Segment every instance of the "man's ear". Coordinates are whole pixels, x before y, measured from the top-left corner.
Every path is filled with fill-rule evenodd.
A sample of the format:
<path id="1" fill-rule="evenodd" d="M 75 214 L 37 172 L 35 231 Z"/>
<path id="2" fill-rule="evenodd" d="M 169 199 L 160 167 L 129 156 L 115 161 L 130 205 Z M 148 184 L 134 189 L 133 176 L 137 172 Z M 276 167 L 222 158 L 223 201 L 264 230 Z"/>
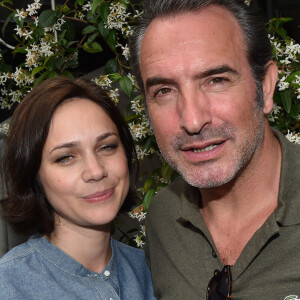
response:
<path id="1" fill-rule="evenodd" d="M 262 84 L 263 84 L 263 88 L 264 106 L 263 110 L 264 114 L 266 114 L 270 113 L 273 107 L 273 96 L 275 88 L 277 83 L 278 75 L 278 70 L 277 66 L 275 62 L 271 60 L 266 65 L 266 72 L 265 77 Z"/>

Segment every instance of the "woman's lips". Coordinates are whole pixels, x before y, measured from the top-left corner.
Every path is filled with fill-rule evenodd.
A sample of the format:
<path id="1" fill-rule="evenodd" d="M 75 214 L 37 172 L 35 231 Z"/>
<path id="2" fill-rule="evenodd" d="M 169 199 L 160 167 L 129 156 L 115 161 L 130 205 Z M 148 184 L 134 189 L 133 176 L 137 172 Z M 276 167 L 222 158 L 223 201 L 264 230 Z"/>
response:
<path id="1" fill-rule="evenodd" d="M 105 201 L 111 197 L 114 192 L 114 188 L 113 188 L 97 192 L 83 197 L 83 199 L 89 202 L 100 202 Z"/>

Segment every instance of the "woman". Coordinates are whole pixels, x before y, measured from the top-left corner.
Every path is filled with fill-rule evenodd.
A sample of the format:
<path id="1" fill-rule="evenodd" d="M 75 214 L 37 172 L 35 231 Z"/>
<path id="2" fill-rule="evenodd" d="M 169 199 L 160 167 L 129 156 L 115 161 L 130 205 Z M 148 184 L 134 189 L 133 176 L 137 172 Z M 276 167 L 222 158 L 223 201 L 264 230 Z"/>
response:
<path id="1" fill-rule="evenodd" d="M 129 300 L 154 299 L 150 274 L 145 263 L 143 251 L 128 246 L 112 239 L 110 234 L 112 221 L 120 210 L 126 211 L 132 206 L 135 193 L 130 187 L 129 173 L 135 171 L 136 157 L 133 140 L 127 125 L 122 116 L 114 104 L 95 83 L 80 79 L 54 78 L 41 83 L 19 104 L 13 116 L 8 136 L 3 168 L 7 186 L 8 197 L 1 202 L 4 217 L 18 233 L 33 233 L 29 241 L 13 249 L 0 259 L 0 299 L 116 299 Z"/>

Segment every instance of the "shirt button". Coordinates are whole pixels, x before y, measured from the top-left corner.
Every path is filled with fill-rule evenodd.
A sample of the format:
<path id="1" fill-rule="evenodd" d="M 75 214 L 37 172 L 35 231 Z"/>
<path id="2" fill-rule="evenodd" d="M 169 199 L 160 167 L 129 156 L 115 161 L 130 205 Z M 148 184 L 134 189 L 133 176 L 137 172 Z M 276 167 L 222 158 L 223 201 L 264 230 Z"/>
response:
<path id="1" fill-rule="evenodd" d="M 212 254 L 212 256 L 215 258 L 217 258 L 217 255 L 215 251 L 213 249 Z"/>
<path id="2" fill-rule="evenodd" d="M 110 271 L 106 270 L 105 269 L 104 274 L 105 276 L 109 276 L 110 275 Z"/>

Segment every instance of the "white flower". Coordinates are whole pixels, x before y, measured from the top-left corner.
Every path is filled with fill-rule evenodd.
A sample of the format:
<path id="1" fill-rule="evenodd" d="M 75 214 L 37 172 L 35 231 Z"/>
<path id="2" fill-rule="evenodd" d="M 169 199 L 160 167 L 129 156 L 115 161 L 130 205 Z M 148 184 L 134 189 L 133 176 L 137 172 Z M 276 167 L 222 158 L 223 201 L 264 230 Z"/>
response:
<path id="1" fill-rule="evenodd" d="M 87 12 L 91 10 L 92 9 L 90 1 L 88 1 L 88 3 L 82 6 L 83 11 L 87 11 Z"/>
<path id="2" fill-rule="evenodd" d="M 127 19 L 130 15 L 130 13 L 126 13 L 126 9 L 125 5 L 120 2 L 116 2 L 118 3 L 111 3 L 109 8 L 110 10 L 110 12 L 107 18 L 107 22 L 106 27 L 109 29 L 116 29 L 118 30 L 123 29 L 121 28 L 127 25 L 126 17 Z"/>
<path id="3" fill-rule="evenodd" d="M 100 86 L 105 89 L 111 87 L 112 82 L 109 77 L 109 75 L 103 75 L 99 76 L 100 77 L 94 79 L 93 81 Z"/>
<path id="4" fill-rule="evenodd" d="M 146 243 L 142 240 L 143 236 L 144 235 L 139 236 L 137 235 L 133 236 L 135 237 L 134 239 L 135 243 L 136 241 L 137 247 L 143 248 L 143 247 L 145 244 Z"/>
<path id="5" fill-rule="evenodd" d="M 13 30 L 15 30 L 17 35 L 21 37 L 25 37 L 26 41 L 29 38 L 31 38 L 31 36 L 33 32 L 34 31 L 29 31 L 25 28 L 21 28 L 17 25 L 15 29 Z"/>
<path id="6" fill-rule="evenodd" d="M 298 144 L 300 144 L 300 133 L 290 132 L 288 129 L 288 133 L 286 135 L 287 139 L 292 142 Z"/>
<path id="7" fill-rule="evenodd" d="M 115 102 L 116 105 L 119 101 L 119 91 L 117 87 L 116 89 L 112 90 L 111 89 L 108 93 L 109 97 Z"/>
<path id="8" fill-rule="evenodd" d="M 148 151 L 148 152 L 143 148 L 142 148 L 138 145 L 136 145 L 136 151 L 138 159 L 139 160 L 143 160 L 146 156 L 150 155 L 151 151 Z"/>
<path id="9" fill-rule="evenodd" d="M 120 47 L 122 49 L 122 53 L 126 60 L 129 60 L 129 57 L 130 53 L 129 48 L 127 44 L 124 46 L 120 44 L 117 44 L 117 47 Z"/>
<path id="10" fill-rule="evenodd" d="M 129 126 L 134 139 L 134 140 L 138 140 L 143 138 L 147 136 L 150 132 L 151 134 L 150 127 L 148 120 L 145 117 L 143 120 L 137 123 L 133 122 L 128 124 Z"/>
<path id="11" fill-rule="evenodd" d="M 289 83 L 284 80 L 286 80 L 286 76 L 284 76 L 279 80 L 278 85 L 279 91 L 285 90 L 285 89 L 289 88 Z"/>
<path id="12" fill-rule="evenodd" d="M 26 19 L 27 15 L 28 17 L 28 12 L 24 11 L 24 9 L 18 10 L 20 9 L 16 9 L 16 12 L 15 17 L 18 17 L 19 21 L 23 21 L 21 20 Z"/>
<path id="13" fill-rule="evenodd" d="M 29 16 L 31 16 L 37 14 L 37 10 L 41 8 L 42 4 L 41 5 L 40 0 L 35 0 L 33 4 L 29 4 L 27 7 L 26 11 L 28 12 Z"/>
<path id="14" fill-rule="evenodd" d="M 2 133 L 6 135 L 8 133 L 9 129 L 9 124 L 7 123 L 2 123 L 4 124 L 0 124 L 0 133 Z"/>
<path id="15" fill-rule="evenodd" d="M 50 32 L 61 31 L 61 29 L 62 25 L 66 22 L 63 18 L 65 17 L 63 16 L 59 19 L 58 19 L 56 23 L 49 27 L 45 27 L 44 30 L 46 32 Z"/>

